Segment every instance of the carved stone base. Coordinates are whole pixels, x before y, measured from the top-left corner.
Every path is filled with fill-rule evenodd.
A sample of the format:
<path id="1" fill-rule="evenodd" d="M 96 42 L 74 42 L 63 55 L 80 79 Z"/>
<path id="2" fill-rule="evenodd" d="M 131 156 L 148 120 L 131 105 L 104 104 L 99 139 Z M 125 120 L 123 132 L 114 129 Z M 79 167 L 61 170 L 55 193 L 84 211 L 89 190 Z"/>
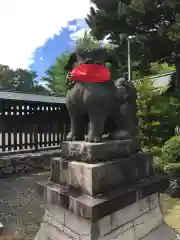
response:
<path id="1" fill-rule="evenodd" d="M 102 218 L 119 210 L 133 203 L 154 193 L 164 191 L 167 187 L 167 178 L 163 176 L 152 176 L 154 177 L 145 178 L 135 183 L 132 183 L 116 189 L 112 190 L 100 195 L 93 197 L 87 195 L 82 193 L 79 189 L 65 187 L 54 183 L 50 181 L 43 181 L 38 183 L 39 187 L 39 194 L 44 198 L 46 202 L 60 206 L 73 212 L 74 214 L 82 216 L 86 219 L 89 219 L 93 222 L 97 221 Z"/>
<path id="2" fill-rule="evenodd" d="M 111 161 L 92 164 L 74 161 L 69 161 L 62 158 L 52 158 L 52 169 L 51 180 L 56 183 L 66 186 L 77 188 L 81 191 L 91 196 L 98 195 L 128 183 L 136 182 L 143 178 L 148 177 L 153 175 L 152 162 L 152 158 L 150 155 L 140 152 L 129 157 L 125 158 L 118 158 L 115 160 Z"/>
<path id="3" fill-rule="evenodd" d="M 47 204 L 44 218 L 39 231 L 36 236 L 35 240 L 58 240 L 56 239 L 65 240 L 133 240 L 161 240 L 159 239 L 168 240 L 173 240 L 177 239 L 175 231 L 164 223 L 163 215 L 160 207 L 158 194 L 154 194 L 142 199 L 122 209 L 112 213 L 104 217 L 99 220 L 94 222 L 81 216 L 75 214 L 66 209 L 62 208 L 57 205 L 51 204 Z"/>
<path id="4" fill-rule="evenodd" d="M 138 139 L 131 139 L 127 140 L 114 140 L 97 143 L 92 143 L 80 141 L 71 141 L 73 142 L 66 141 L 62 143 L 62 154 L 65 159 L 70 160 L 70 159 L 78 161 L 87 162 L 106 161 L 110 161 L 114 158 L 131 156 L 132 155 L 138 151 L 140 147 L 140 143 Z"/>
<path id="5" fill-rule="evenodd" d="M 0 224 L 0 234 L 1 236 L 4 226 L 1 222 Z"/>
<path id="6" fill-rule="evenodd" d="M 46 211 L 40 230 L 35 239 L 36 240 L 118 240 L 157 240 L 161 239 L 166 240 L 175 240 L 175 233 L 165 225 L 159 202 L 159 192 L 164 192 L 168 185 L 168 180 L 166 176 L 162 175 L 154 175 L 152 167 L 152 157 L 147 154 L 138 151 L 138 145 L 136 140 L 124 140 L 122 141 L 110 141 L 99 143 L 69 142 L 64 142 L 62 148 L 63 158 L 54 158 L 52 161 L 52 171 L 51 180 L 38 183 L 39 194 L 42 195 L 46 203 Z M 160 233 L 162 237 L 158 238 Z"/>

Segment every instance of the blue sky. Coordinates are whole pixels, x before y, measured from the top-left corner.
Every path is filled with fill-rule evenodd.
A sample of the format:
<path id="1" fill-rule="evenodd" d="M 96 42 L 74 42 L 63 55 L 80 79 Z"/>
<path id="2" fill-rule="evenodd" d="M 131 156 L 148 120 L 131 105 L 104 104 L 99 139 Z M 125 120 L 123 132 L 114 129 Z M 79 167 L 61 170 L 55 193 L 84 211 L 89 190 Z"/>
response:
<path id="1" fill-rule="evenodd" d="M 57 56 L 68 48 L 72 50 L 73 42 L 78 36 L 82 36 L 86 26 L 84 19 L 89 11 L 90 5 L 90 0 L 46 0 L 47 1 L 41 0 L 1 0 L 0 29 L 1 29 L 0 48 L 0 64 L 6 64 L 13 68 L 28 68 L 36 71 L 41 77 L 49 66 L 54 63 Z"/>
<path id="2" fill-rule="evenodd" d="M 44 76 L 46 71 L 51 65 L 55 63 L 56 58 L 63 52 L 67 50 L 68 50 L 72 51 L 76 38 L 82 35 L 83 35 L 84 31 L 87 27 L 87 25 L 84 19 L 77 19 L 68 22 L 68 26 L 61 29 L 59 33 L 54 35 L 53 38 L 49 38 L 44 44 L 44 45 L 37 48 L 36 49 L 33 55 L 32 62 L 29 66 L 29 70 L 36 71 L 39 77 L 37 78 Z"/>

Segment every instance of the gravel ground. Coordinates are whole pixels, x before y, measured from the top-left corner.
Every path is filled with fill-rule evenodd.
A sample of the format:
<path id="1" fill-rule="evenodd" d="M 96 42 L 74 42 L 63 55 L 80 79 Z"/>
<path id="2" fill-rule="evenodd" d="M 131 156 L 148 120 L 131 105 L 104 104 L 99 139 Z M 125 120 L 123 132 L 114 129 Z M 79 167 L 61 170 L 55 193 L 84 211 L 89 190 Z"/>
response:
<path id="1" fill-rule="evenodd" d="M 45 173 L 38 173 L 30 174 L 23 176 L 17 176 L 5 179 L 0 179 L 1 184 L 0 195 L 0 222 L 5 226 L 3 231 L 3 235 L 14 236 L 18 240 L 33 240 L 39 228 L 40 223 L 44 213 L 44 205 L 43 200 L 38 195 L 36 191 L 36 181 L 47 179 L 50 173 Z"/>

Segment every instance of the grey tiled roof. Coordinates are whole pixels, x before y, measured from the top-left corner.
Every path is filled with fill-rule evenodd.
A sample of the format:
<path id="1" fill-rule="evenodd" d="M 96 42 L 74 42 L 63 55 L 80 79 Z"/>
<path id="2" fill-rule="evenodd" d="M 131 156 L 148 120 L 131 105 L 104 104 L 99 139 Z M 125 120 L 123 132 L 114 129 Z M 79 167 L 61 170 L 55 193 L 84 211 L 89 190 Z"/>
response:
<path id="1" fill-rule="evenodd" d="M 36 102 L 54 103 L 58 104 L 63 103 L 65 103 L 65 98 L 61 97 L 51 96 L 46 96 L 33 94 L 19 93 L 17 92 L 3 91 L 4 90 L 0 91 L 0 99 L 13 100 L 23 101 Z"/>

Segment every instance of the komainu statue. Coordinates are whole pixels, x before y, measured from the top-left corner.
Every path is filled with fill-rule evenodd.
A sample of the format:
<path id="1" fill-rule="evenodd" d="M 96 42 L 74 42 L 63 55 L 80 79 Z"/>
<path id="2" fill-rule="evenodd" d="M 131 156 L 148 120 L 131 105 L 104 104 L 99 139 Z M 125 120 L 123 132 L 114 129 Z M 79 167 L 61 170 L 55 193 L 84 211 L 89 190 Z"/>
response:
<path id="1" fill-rule="evenodd" d="M 70 78 L 71 86 L 66 96 L 66 104 L 70 117 L 71 125 L 71 129 L 67 137 L 67 141 L 80 140 L 85 140 L 89 142 L 101 142 L 104 133 L 108 134 L 110 139 L 121 139 L 133 137 L 137 135 L 136 106 L 136 90 L 132 83 L 119 79 L 114 82 L 111 78 L 109 70 L 105 67 L 105 63 L 109 62 L 113 64 L 117 64 L 114 59 L 106 49 L 102 48 L 96 49 L 77 49 L 70 57 L 67 65 L 65 66 L 65 70 L 70 72 Z M 85 124 L 88 118 L 88 133 L 85 139 Z M 112 127 L 108 128 L 109 124 Z"/>

